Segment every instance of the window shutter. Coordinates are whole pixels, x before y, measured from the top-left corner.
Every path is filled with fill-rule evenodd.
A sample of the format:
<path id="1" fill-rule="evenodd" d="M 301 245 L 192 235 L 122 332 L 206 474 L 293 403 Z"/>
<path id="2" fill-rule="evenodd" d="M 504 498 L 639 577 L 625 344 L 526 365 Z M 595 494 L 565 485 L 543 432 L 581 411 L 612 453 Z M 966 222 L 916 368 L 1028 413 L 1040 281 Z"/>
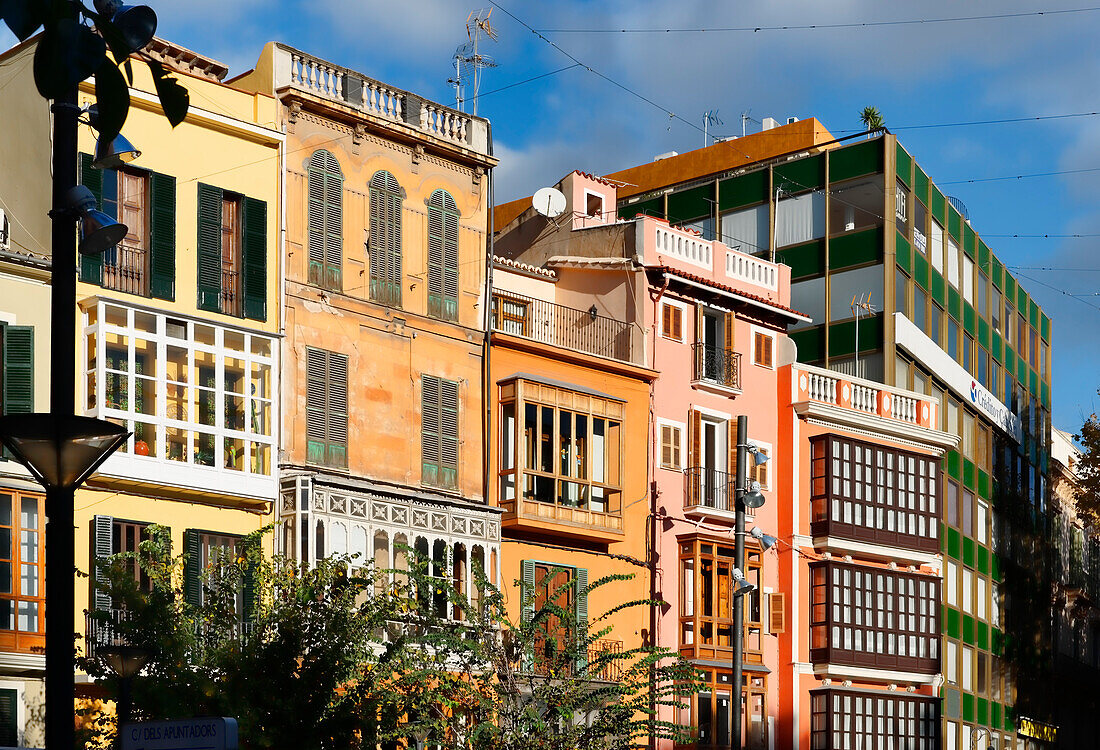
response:
<path id="1" fill-rule="evenodd" d="M 588 632 L 588 571 L 584 568 L 576 568 L 574 580 L 576 600 L 577 658 L 577 666 L 579 674 L 584 674 L 587 668 L 589 639 Z"/>
<path id="2" fill-rule="evenodd" d="M 731 312 L 726 312 L 723 325 L 724 341 L 724 347 L 725 351 L 730 352 L 734 350 L 735 336 L 735 315 Z"/>
<path id="3" fill-rule="evenodd" d="M 176 181 L 174 177 L 153 172 L 150 176 L 151 207 L 149 233 L 150 261 L 150 293 L 152 297 L 168 300 L 174 300 L 176 267 L 176 220 Z"/>
<path id="4" fill-rule="evenodd" d="M 184 598 L 186 603 L 195 608 L 201 607 L 202 601 L 202 560 L 201 535 L 199 531 L 194 529 L 187 529 L 184 533 L 184 551 L 186 555 L 184 569 Z"/>
<path id="5" fill-rule="evenodd" d="M 5 325 L 1 327 L 3 339 L 3 414 L 29 413 L 34 411 L 34 331 L 33 327 Z"/>
<path id="6" fill-rule="evenodd" d="M 312 155 L 308 169 L 308 210 L 309 282 L 315 284 L 338 290 L 342 288 L 342 174 L 336 156 L 325 150 L 319 150 Z"/>
<path id="7" fill-rule="evenodd" d="M 431 197 L 428 208 L 428 315 L 439 318 L 443 317 L 443 275 L 444 256 L 443 244 L 444 224 L 442 208 L 439 204 L 442 191 L 436 190 Z"/>
<path id="8" fill-rule="evenodd" d="M 114 553 L 113 546 L 113 531 L 114 519 L 110 516 L 96 515 L 93 519 L 93 556 L 95 569 L 94 578 L 96 585 L 93 590 L 93 604 L 96 611 L 109 612 L 112 608 L 111 598 L 101 587 L 107 585 L 107 579 L 100 566 Z"/>
<path id="9" fill-rule="evenodd" d="M 774 634 L 785 633 L 785 593 L 773 593 L 769 595 L 769 631 Z"/>
<path id="10" fill-rule="evenodd" d="M 92 167 L 93 157 L 88 154 L 81 153 L 79 157 L 80 169 L 80 182 L 91 191 L 96 200 L 98 208 L 107 214 L 108 210 L 103 201 L 103 182 L 105 175 L 113 179 L 116 174 L 114 170 L 99 170 Z M 85 282 L 98 285 L 102 285 L 103 253 L 96 253 L 88 255 L 80 254 L 80 278 Z"/>
<path id="11" fill-rule="evenodd" d="M 528 628 L 534 617 L 535 611 L 536 584 L 535 575 L 536 563 L 532 560 L 522 560 L 521 565 L 521 627 Z M 521 656 L 521 670 L 529 671 L 533 662 L 533 637 Z"/>
<path id="12" fill-rule="evenodd" d="M 323 464 L 326 458 L 327 428 L 327 403 L 326 386 L 327 380 L 326 351 L 307 347 L 306 395 L 307 443 L 307 462 L 313 464 Z"/>
<path id="13" fill-rule="evenodd" d="M 308 280 L 310 284 L 323 285 L 324 277 L 325 243 L 325 196 L 324 173 L 316 162 L 322 152 L 318 151 L 311 157 L 308 170 Z"/>
<path id="14" fill-rule="evenodd" d="M 773 367 L 773 348 L 774 340 L 771 336 L 763 336 L 764 342 L 765 360 L 763 364 L 767 367 Z"/>
<path id="15" fill-rule="evenodd" d="M 689 447 L 688 466 L 693 468 L 699 466 L 701 455 L 701 422 L 700 413 L 692 408 L 689 412 L 688 426 L 689 424 Z"/>
<path id="16" fill-rule="evenodd" d="M 727 421 L 728 435 L 727 439 L 728 449 L 728 469 L 730 486 L 728 497 L 733 500 L 736 486 L 737 468 L 737 423 L 736 418 L 732 418 Z M 746 473 L 746 480 L 750 478 Z"/>
<path id="17" fill-rule="evenodd" d="M 422 481 L 427 484 L 439 486 L 440 480 L 441 418 L 440 409 L 440 396 L 441 386 L 440 379 L 434 376 L 422 375 Z"/>
<path id="18" fill-rule="evenodd" d="M 328 163 L 328 171 L 325 178 L 325 258 L 326 272 L 325 285 L 334 290 L 342 289 L 342 178 L 337 161 L 331 153 L 326 152 Z"/>
<path id="19" fill-rule="evenodd" d="M 459 260 L 458 255 L 458 213 L 454 200 L 449 194 L 445 194 L 446 198 L 445 205 L 447 209 L 443 214 L 443 319 L 451 321 L 458 321 Z"/>
<path id="20" fill-rule="evenodd" d="M 456 489 L 458 485 L 457 477 L 458 469 L 459 435 L 459 383 L 451 380 L 441 380 L 440 393 L 440 485 L 448 489 Z"/>
<path id="21" fill-rule="evenodd" d="M 18 691 L 14 689 L 0 689 L 0 746 L 13 747 L 19 745 L 18 707 Z"/>
<path id="22" fill-rule="evenodd" d="M 662 333 L 667 337 L 672 337 L 672 313 L 673 307 L 666 302 L 662 307 Z"/>
<path id="23" fill-rule="evenodd" d="M 672 427 L 668 425 L 661 425 L 661 462 L 663 466 L 668 467 L 673 466 L 672 453 Z"/>
<path id="24" fill-rule="evenodd" d="M 379 171 L 372 177 L 369 188 L 370 216 L 370 299 L 392 306 L 401 306 L 402 261 L 401 256 L 402 232 L 402 190 L 395 177 L 389 172 Z"/>
<path id="25" fill-rule="evenodd" d="M 672 338 L 682 342 L 683 339 L 683 312 L 681 308 L 673 306 L 669 306 L 671 310 L 672 334 Z"/>
<path id="26" fill-rule="evenodd" d="M 242 584 L 243 592 L 243 604 L 242 621 L 251 622 L 257 613 L 259 593 L 257 577 L 259 565 L 255 558 L 260 552 L 255 544 L 242 539 L 238 541 L 239 546 L 238 551 L 245 559 Z"/>
<path id="27" fill-rule="evenodd" d="M 198 183 L 198 240 L 197 244 L 198 284 L 198 308 L 217 313 L 220 309 L 221 275 L 221 227 L 223 190 L 209 185 Z"/>
<path id="28" fill-rule="evenodd" d="M 266 320 L 267 269 L 267 209 L 266 202 L 252 198 L 244 197 L 242 201 L 243 214 L 242 219 L 242 255 L 241 259 L 243 286 L 243 315 L 248 318 L 261 321 Z"/>
<path id="29" fill-rule="evenodd" d="M 327 415 L 326 423 L 327 443 L 326 463 L 331 466 L 347 467 L 348 404 L 347 387 L 347 369 L 348 359 L 346 355 L 329 352 L 328 357 L 327 388 L 328 392 Z"/>

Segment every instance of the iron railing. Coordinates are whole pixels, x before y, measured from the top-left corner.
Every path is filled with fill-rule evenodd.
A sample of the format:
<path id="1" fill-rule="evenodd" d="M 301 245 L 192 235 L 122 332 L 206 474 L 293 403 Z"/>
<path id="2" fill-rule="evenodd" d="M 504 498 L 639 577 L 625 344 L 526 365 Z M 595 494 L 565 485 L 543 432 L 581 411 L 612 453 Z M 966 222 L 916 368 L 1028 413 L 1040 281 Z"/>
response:
<path id="1" fill-rule="evenodd" d="M 220 308 L 222 313 L 229 315 L 240 315 L 240 274 L 236 269 L 223 266 L 220 300 Z"/>
<path id="2" fill-rule="evenodd" d="M 494 330 L 571 350 L 628 362 L 634 362 L 630 323 L 596 314 L 595 307 L 590 310 L 581 310 L 519 295 L 495 293 L 492 302 L 492 324 Z"/>
<path id="3" fill-rule="evenodd" d="M 705 381 L 736 389 L 741 389 L 740 353 L 732 350 L 704 343 L 694 343 L 693 347 L 694 359 L 694 379 L 698 381 Z"/>
<path id="4" fill-rule="evenodd" d="M 736 478 L 734 474 L 705 467 L 694 466 L 684 469 L 685 481 L 685 509 L 704 508 L 726 511 L 734 511 L 735 484 Z M 750 514 L 752 509 L 746 509 Z"/>
<path id="5" fill-rule="evenodd" d="M 105 288 L 121 292 L 147 296 L 148 292 L 148 253 L 146 249 L 121 243 L 103 253 L 102 285 Z"/>
<path id="6" fill-rule="evenodd" d="M 588 679 L 612 682 L 621 679 L 623 668 L 622 661 L 611 656 L 623 652 L 623 641 L 604 639 L 598 639 L 588 644 L 587 651 L 587 664 L 577 664 L 564 658 L 558 651 L 561 647 L 559 639 L 543 636 L 535 639 L 532 658 L 527 661 L 520 671 L 546 677 L 566 677 L 576 675 L 578 670 L 585 671 Z"/>

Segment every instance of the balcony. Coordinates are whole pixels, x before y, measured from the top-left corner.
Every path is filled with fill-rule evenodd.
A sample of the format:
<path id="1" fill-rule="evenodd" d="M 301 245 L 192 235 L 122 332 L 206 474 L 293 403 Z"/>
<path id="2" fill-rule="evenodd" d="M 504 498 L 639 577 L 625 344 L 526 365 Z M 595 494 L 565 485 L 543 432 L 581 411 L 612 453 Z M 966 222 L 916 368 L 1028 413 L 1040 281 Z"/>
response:
<path id="1" fill-rule="evenodd" d="M 692 345 L 694 358 L 693 379 L 694 383 L 704 383 L 719 386 L 739 393 L 741 389 L 741 370 L 740 365 L 741 353 L 725 348 L 703 343 L 696 343 Z"/>
<path id="2" fill-rule="evenodd" d="M 937 577 L 850 564 L 827 562 L 811 564 L 810 661 L 817 665 L 890 670 L 932 675 L 940 670 L 939 646 L 940 581 Z"/>
<path id="3" fill-rule="evenodd" d="M 589 679 L 607 682 L 615 682 L 621 679 L 623 666 L 621 661 L 612 659 L 612 655 L 623 653 L 623 641 L 604 639 L 598 639 L 589 644 L 587 650 L 587 664 L 579 666 L 582 671 L 586 670 Z M 534 657 L 521 671 L 545 677 L 549 676 L 560 677 L 573 675 L 579 667 L 556 652 L 558 640 L 545 637 L 535 638 Z M 600 659 L 609 659 L 601 663 Z"/>
<path id="4" fill-rule="evenodd" d="M 736 478 L 734 474 L 705 467 L 694 466 L 684 470 L 685 499 L 684 504 L 685 513 L 689 515 L 719 515 L 735 513 L 735 486 Z M 745 508 L 746 516 L 753 517 L 755 509 Z"/>
<path id="5" fill-rule="evenodd" d="M 492 304 L 492 326 L 495 331 L 582 353 L 636 364 L 632 335 L 632 328 L 629 323 L 595 314 L 595 310 L 580 310 L 511 293 L 494 293 Z"/>
<path id="6" fill-rule="evenodd" d="M 143 296 L 148 296 L 148 264 L 149 256 L 147 250 L 121 243 L 103 253 L 102 286 L 106 289 Z"/>
<path id="7" fill-rule="evenodd" d="M 526 530 L 537 533 L 606 542 L 619 541 L 623 535 L 623 522 L 616 494 L 614 507 L 609 501 L 598 507 L 582 502 L 574 504 L 541 500 L 530 497 L 515 498 L 500 501 L 503 510 L 502 527 L 506 529 Z"/>
<path id="8" fill-rule="evenodd" d="M 289 87 L 355 109 L 372 116 L 410 127 L 427 135 L 487 154 L 488 130 L 486 121 L 444 106 L 287 46 L 275 44 L 275 89 Z"/>

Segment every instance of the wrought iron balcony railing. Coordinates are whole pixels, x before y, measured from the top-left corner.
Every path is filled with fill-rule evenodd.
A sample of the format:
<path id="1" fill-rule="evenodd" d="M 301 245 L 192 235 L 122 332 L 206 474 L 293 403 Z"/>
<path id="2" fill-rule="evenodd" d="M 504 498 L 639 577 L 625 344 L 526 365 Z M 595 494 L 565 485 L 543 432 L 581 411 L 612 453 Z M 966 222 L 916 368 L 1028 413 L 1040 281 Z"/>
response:
<path id="1" fill-rule="evenodd" d="M 148 252 L 144 249 L 121 243 L 103 253 L 102 286 L 111 290 L 144 296 L 148 294 Z"/>
<path id="2" fill-rule="evenodd" d="M 492 322 L 494 330 L 575 351 L 634 363 L 634 350 L 629 323 L 596 314 L 594 309 L 582 310 L 510 293 L 495 293 L 492 302 Z"/>
<path id="3" fill-rule="evenodd" d="M 684 504 L 685 510 L 707 509 L 731 512 L 735 511 L 735 486 L 736 478 L 734 474 L 705 467 L 694 466 L 684 470 L 685 484 L 685 497 Z M 752 516 L 755 512 L 750 508 L 745 508 L 746 515 Z"/>
<path id="4" fill-rule="evenodd" d="M 533 654 L 522 671 L 540 676 L 557 677 L 571 676 L 576 674 L 578 670 L 587 670 L 588 679 L 612 682 L 621 679 L 623 666 L 619 660 L 609 657 L 623 652 L 623 641 L 604 639 L 599 639 L 591 642 L 587 649 L 587 664 L 581 665 L 564 658 L 556 649 L 560 648 L 558 639 L 544 637 L 536 639 Z"/>
<path id="5" fill-rule="evenodd" d="M 704 343 L 693 343 L 694 363 L 693 378 L 697 381 L 704 381 L 739 390 L 741 386 L 740 353 L 732 350 Z"/>

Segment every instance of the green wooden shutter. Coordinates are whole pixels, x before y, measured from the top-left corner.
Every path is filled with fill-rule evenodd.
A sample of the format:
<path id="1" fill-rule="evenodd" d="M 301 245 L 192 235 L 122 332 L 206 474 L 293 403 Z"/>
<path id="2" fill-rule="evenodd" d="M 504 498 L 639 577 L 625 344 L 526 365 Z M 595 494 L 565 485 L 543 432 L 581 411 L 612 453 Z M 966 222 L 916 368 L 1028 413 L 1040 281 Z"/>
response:
<path id="1" fill-rule="evenodd" d="M 96 611 L 109 612 L 112 608 L 112 599 L 103 588 L 107 583 L 107 577 L 101 567 L 114 552 L 113 545 L 113 533 L 114 519 L 110 516 L 96 515 L 93 519 L 93 561 L 95 569 L 94 579 L 97 585 L 93 589 L 93 603 Z"/>
<path id="2" fill-rule="evenodd" d="M 325 176 L 322 153 L 320 150 L 314 153 L 310 160 L 307 172 L 308 194 L 307 202 L 308 246 L 308 282 L 319 286 L 324 284 L 325 246 Z"/>
<path id="3" fill-rule="evenodd" d="M 428 375 L 422 375 L 422 483 L 434 486 L 440 486 L 440 472 L 441 422 L 440 403 L 441 385 L 440 378 Z"/>
<path id="4" fill-rule="evenodd" d="M 91 191 L 97 202 L 98 207 L 105 212 L 110 213 L 103 200 L 103 185 L 105 174 L 115 181 L 115 190 L 117 194 L 117 183 L 115 170 L 99 170 L 92 167 L 93 157 L 88 154 L 80 153 L 79 158 L 80 183 Z M 80 255 L 80 278 L 85 282 L 98 285 L 102 285 L 103 253 L 97 253 L 90 255 Z"/>
<path id="5" fill-rule="evenodd" d="M 258 545 L 254 540 L 250 543 L 246 538 L 239 541 L 241 553 L 245 560 L 242 585 L 243 589 L 243 607 L 242 620 L 246 622 L 252 621 L 257 613 L 259 592 L 257 579 L 259 564 L 258 557 L 260 553 Z"/>
<path id="6" fill-rule="evenodd" d="M 184 550 L 186 556 L 184 570 L 184 597 L 187 604 L 196 608 L 200 607 L 202 603 L 202 562 L 201 533 L 194 529 L 187 529 L 184 533 Z"/>
<path id="7" fill-rule="evenodd" d="M 262 321 L 266 320 L 267 268 L 267 207 L 264 201 L 252 198 L 243 197 L 242 241 L 243 315 L 248 318 Z"/>
<path id="8" fill-rule="evenodd" d="M 327 443 L 326 464 L 336 467 L 347 467 L 348 404 L 347 387 L 347 371 L 348 359 L 346 355 L 328 352 L 327 382 L 326 439 Z"/>
<path id="9" fill-rule="evenodd" d="M 439 409 L 440 419 L 440 486 L 449 489 L 456 489 L 458 484 L 459 420 L 459 383 L 451 380 L 440 380 L 440 405 Z"/>
<path id="10" fill-rule="evenodd" d="M 444 212 L 443 242 L 443 319 L 450 321 L 458 321 L 458 312 L 459 263 L 458 254 L 458 214 L 452 197 L 447 195 L 451 210 Z"/>
<path id="11" fill-rule="evenodd" d="M 3 335 L 3 414 L 32 413 L 34 409 L 34 327 L 3 325 L 2 329 Z"/>
<path id="12" fill-rule="evenodd" d="M 327 404 L 326 385 L 327 366 L 326 354 L 323 350 L 307 347 L 306 379 L 307 439 L 307 462 L 313 464 L 323 464 L 325 460 L 327 435 L 326 424 L 326 408 Z"/>
<path id="13" fill-rule="evenodd" d="M 372 177 L 369 188 L 370 218 L 370 298 L 381 303 L 397 307 L 401 306 L 402 262 L 401 256 L 403 196 L 401 186 L 390 172 L 379 171 Z"/>
<path id="14" fill-rule="evenodd" d="M 342 174 L 338 162 L 332 153 L 320 149 L 311 156 L 308 169 L 309 282 L 339 291 L 342 287 Z"/>
<path id="15" fill-rule="evenodd" d="M 526 630 L 534 619 L 535 611 L 534 607 L 536 586 L 536 563 L 532 560 L 522 560 L 521 565 L 521 579 L 522 583 L 521 594 L 521 626 Z M 521 657 L 521 671 L 530 671 L 533 665 L 534 653 L 534 633 L 529 633 L 527 642 Z"/>
<path id="16" fill-rule="evenodd" d="M 428 207 L 428 315 L 439 318 L 443 317 L 443 241 L 444 225 L 441 197 L 444 191 L 438 190 L 432 194 Z"/>
<path id="17" fill-rule="evenodd" d="M 587 668 L 587 651 L 589 643 L 588 630 L 588 592 L 589 578 L 587 568 L 576 568 L 574 581 L 576 601 L 575 609 L 577 634 L 577 650 L 578 670 L 582 675 Z"/>
<path id="18" fill-rule="evenodd" d="M 151 207 L 149 233 L 150 261 L 150 296 L 160 299 L 174 300 L 176 267 L 176 179 L 172 176 L 152 172 L 150 176 Z"/>
<path id="19" fill-rule="evenodd" d="M 14 689 L 0 689 L 0 746 L 14 747 L 19 745 L 18 707 L 18 692 Z"/>
<path id="20" fill-rule="evenodd" d="M 203 310 L 215 312 L 220 311 L 221 277 L 221 239 L 223 190 L 199 182 L 198 187 L 198 232 L 197 253 L 198 307 Z"/>

